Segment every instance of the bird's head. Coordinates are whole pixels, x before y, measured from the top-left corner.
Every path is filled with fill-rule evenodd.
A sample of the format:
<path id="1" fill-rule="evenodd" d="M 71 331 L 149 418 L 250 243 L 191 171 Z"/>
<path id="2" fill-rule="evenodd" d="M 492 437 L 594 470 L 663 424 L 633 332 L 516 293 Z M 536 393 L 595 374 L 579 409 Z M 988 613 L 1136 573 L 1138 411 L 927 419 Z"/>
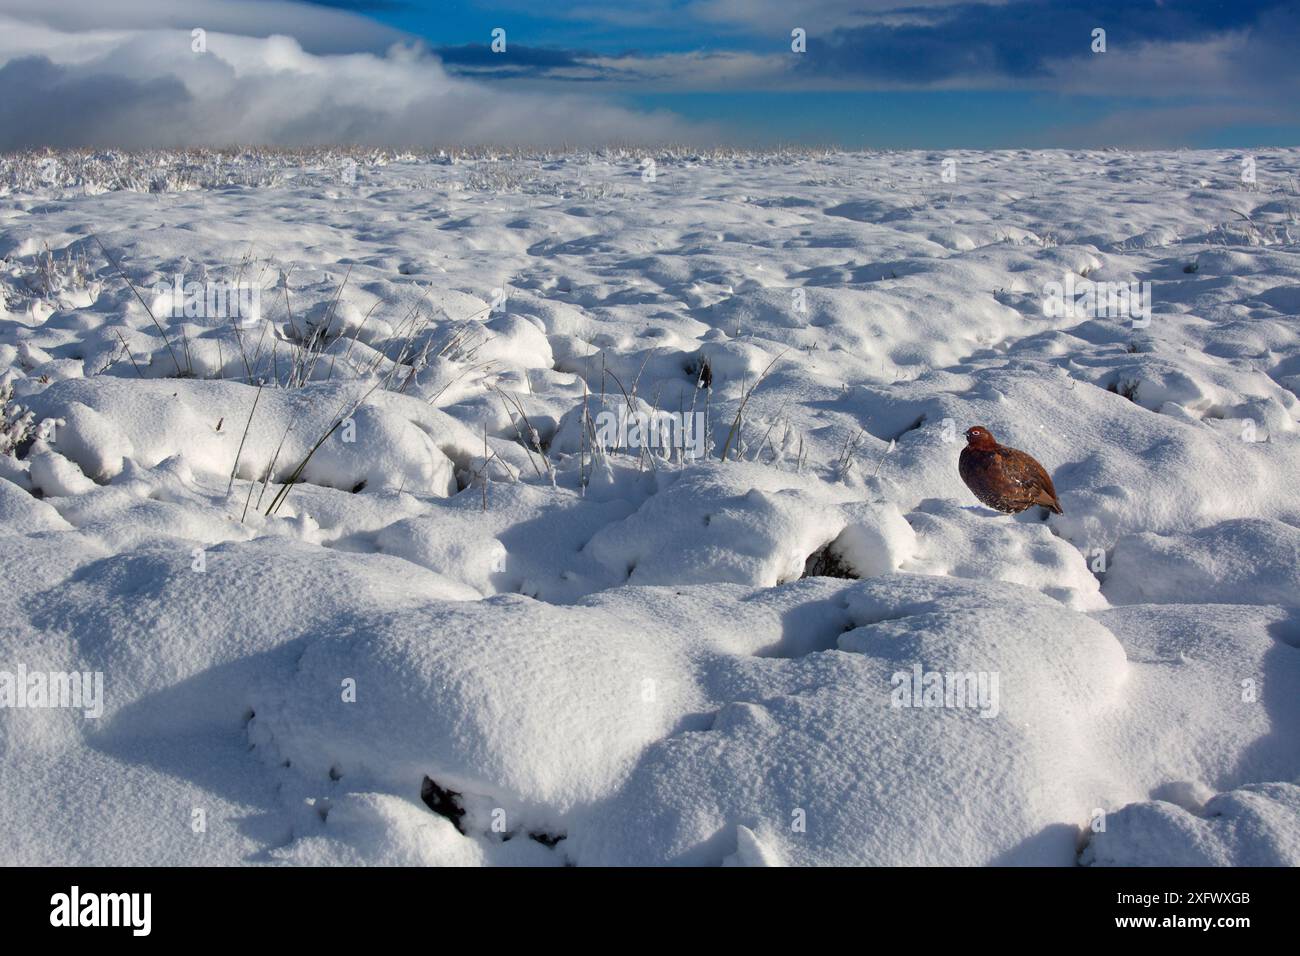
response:
<path id="1" fill-rule="evenodd" d="M 970 447 L 981 450 L 990 450 L 996 447 L 997 443 L 992 433 L 982 426 L 973 426 L 964 433 Z"/>

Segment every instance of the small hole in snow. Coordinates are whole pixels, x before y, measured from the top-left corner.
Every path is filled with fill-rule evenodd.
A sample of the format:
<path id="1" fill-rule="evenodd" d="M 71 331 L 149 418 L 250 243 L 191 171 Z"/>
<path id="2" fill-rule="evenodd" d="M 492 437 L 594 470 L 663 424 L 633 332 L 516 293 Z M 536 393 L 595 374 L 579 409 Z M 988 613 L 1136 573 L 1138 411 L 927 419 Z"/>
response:
<path id="1" fill-rule="evenodd" d="M 549 848 L 554 848 L 561 841 L 565 839 L 567 835 L 562 833 L 558 834 L 552 834 L 541 831 L 533 831 L 528 834 L 529 838 Z"/>
<path id="2" fill-rule="evenodd" d="M 832 542 L 818 549 L 806 559 L 802 577 L 827 577 L 856 580 L 860 577 L 832 548 Z"/>
<path id="3" fill-rule="evenodd" d="M 466 812 L 459 801 L 461 794 L 441 787 L 426 775 L 421 784 L 421 800 L 435 813 L 449 820 L 460 834 L 465 834 L 461 821 Z"/>

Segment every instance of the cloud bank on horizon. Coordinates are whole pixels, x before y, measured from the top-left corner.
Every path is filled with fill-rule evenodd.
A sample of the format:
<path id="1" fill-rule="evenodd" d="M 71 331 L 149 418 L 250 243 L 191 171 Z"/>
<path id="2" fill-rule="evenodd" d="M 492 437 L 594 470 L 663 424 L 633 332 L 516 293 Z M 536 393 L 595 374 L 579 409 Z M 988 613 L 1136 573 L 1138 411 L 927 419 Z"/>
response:
<path id="1" fill-rule="evenodd" d="M 420 147 L 479 144 L 520 145 L 811 140 L 913 146 L 921 133 L 952 146 L 983 146 L 929 105 L 958 94 L 957 108 L 1016 113 L 1017 125 L 1000 127 L 1006 145 L 1203 145 L 1213 135 L 1267 135 L 1280 145 L 1300 141 L 1300 75 L 1292 54 L 1300 38 L 1300 9 L 1275 0 L 1223 4 L 1201 0 L 992 0 L 986 3 L 936 0 L 647 0 L 637 3 L 554 0 L 540 12 L 521 0 L 470 0 L 450 8 L 409 0 L 188 0 L 0 0 L 0 78 L 8 95 L 0 106 L 0 149 L 51 146 L 307 145 L 345 143 Z M 878 105 L 887 97 L 907 97 L 908 107 L 892 118 Z M 820 125 L 799 127 L 782 120 L 825 113 Z M 503 49 L 492 47 L 494 25 L 504 28 Z"/>
<path id="2" fill-rule="evenodd" d="M 66 15 L 70 4 L 53 3 L 47 13 L 33 3 L 0 2 L 0 90 L 0 151 L 42 146 L 147 147 L 350 144 L 425 147 L 453 144 L 535 145 L 684 141 L 708 135 L 704 126 L 686 123 L 662 111 L 633 111 L 577 91 L 565 93 L 500 89 L 446 72 L 440 60 L 408 36 L 350 14 L 299 3 L 234 0 L 183 0 L 177 5 L 130 0 L 110 18 L 102 7 L 86 4 L 87 20 Z M 354 30 L 359 46 L 387 45 L 383 52 L 338 50 L 338 37 Z"/>

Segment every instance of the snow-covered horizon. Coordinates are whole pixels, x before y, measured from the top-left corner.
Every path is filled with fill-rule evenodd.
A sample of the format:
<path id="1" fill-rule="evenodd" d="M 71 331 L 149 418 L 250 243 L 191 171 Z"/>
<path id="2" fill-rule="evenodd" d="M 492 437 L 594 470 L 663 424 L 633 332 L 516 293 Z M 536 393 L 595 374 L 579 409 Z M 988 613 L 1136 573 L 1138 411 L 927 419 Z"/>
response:
<path id="1" fill-rule="evenodd" d="M 0 624 L 0 864 L 871 865 L 1300 865 L 1300 150 L 753 151 L 686 147 L 587 151 L 308 149 L 32 152 L 0 156 Z M 1064 510 L 1001 515 L 979 504 L 956 470 L 966 428 L 978 424 L 1043 463 Z"/>

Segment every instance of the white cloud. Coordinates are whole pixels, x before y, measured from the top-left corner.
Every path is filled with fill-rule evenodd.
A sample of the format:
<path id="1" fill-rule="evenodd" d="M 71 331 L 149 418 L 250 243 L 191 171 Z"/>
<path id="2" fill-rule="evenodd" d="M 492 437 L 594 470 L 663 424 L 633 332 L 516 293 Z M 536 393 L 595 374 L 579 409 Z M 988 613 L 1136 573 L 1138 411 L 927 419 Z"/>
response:
<path id="1" fill-rule="evenodd" d="M 63 33 L 112 30 L 116 31 L 185 30 L 200 28 L 215 32 L 264 37 L 276 34 L 293 36 L 307 51 L 322 53 L 366 50 L 379 53 L 406 37 L 402 32 L 378 22 L 349 12 L 288 0 L 0 0 L 0 13 L 30 24 L 39 24 Z"/>
<path id="2" fill-rule="evenodd" d="M 394 46 L 385 53 L 311 54 L 295 38 L 240 36 L 208 28 L 205 53 L 193 53 L 190 27 L 143 28 L 138 11 L 153 5 L 145 0 L 127 0 L 134 13 L 118 28 L 66 30 L 53 18 L 13 18 L 13 7 L 27 4 L 4 0 L 11 15 L 0 20 L 0 149 L 61 145 L 132 147 L 241 144 L 296 145 L 352 143 L 419 147 L 466 144 L 533 145 L 697 140 L 706 133 L 667 113 L 639 113 L 576 94 L 557 95 L 497 88 L 449 75 L 435 58 L 412 47 Z M 223 0 L 211 6 L 224 10 L 233 4 Z"/>
<path id="3" fill-rule="evenodd" d="M 1131 49 L 1113 49 L 1104 54 L 1086 54 L 1049 64 L 1050 77 L 1044 85 L 1064 93 L 1091 95 L 1126 95 L 1161 96 L 1211 95 L 1221 92 L 1242 89 L 1244 77 L 1237 61 L 1249 47 L 1250 35 L 1244 31 L 1219 34 L 1202 40 L 1143 43 Z"/>

